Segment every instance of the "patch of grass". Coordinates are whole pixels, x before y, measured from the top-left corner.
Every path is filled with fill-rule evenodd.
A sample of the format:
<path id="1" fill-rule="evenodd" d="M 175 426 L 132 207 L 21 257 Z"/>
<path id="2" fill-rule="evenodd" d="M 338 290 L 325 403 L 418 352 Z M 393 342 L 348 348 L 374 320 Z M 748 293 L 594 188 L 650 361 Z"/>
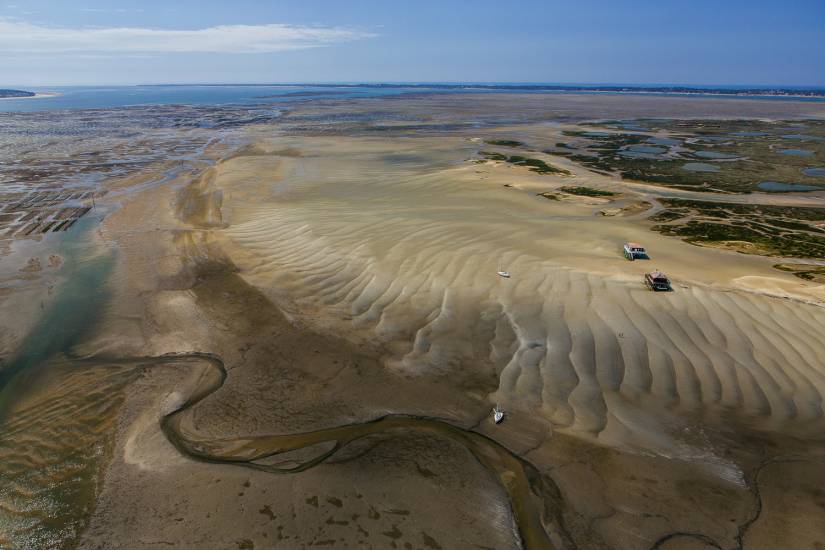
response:
<path id="1" fill-rule="evenodd" d="M 594 197 L 604 197 L 615 196 L 616 193 L 583 186 L 566 186 L 559 189 L 566 194 Z"/>
<path id="2" fill-rule="evenodd" d="M 669 210 L 695 210 L 705 214 L 728 217 L 732 215 L 770 217 L 784 217 L 798 220 L 817 221 L 825 221 L 825 208 L 748 204 L 701 201 L 685 199 L 670 198 L 659 200 Z"/>
<path id="3" fill-rule="evenodd" d="M 650 219 L 659 223 L 651 228 L 666 235 L 678 236 L 691 243 L 702 245 L 722 245 L 750 254 L 825 259 L 825 231 L 813 222 L 825 221 L 825 208 L 816 208 L 708 202 L 680 199 L 660 199 L 666 209 Z"/>
<path id="4" fill-rule="evenodd" d="M 481 151 L 479 154 L 483 157 L 488 160 L 505 162 L 508 160 L 508 156 L 500 153 L 494 152 Z"/>
<path id="5" fill-rule="evenodd" d="M 649 218 L 651 221 L 660 222 L 669 222 L 677 220 L 683 218 L 684 214 L 668 210 L 664 210 L 653 216 Z"/>
<path id="6" fill-rule="evenodd" d="M 518 155 L 514 155 L 510 156 L 495 152 L 481 151 L 479 154 L 488 160 L 506 162 L 514 165 L 527 167 L 532 171 L 541 174 L 557 174 L 570 175 L 569 171 L 556 167 L 538 159 L 529 158 Z"/>
<path id="7" fill-rule="evenodd" d="M 560 200 L 559 196 L 553 193 L 549 192 L 544 192 L 542 193 L 538 193 L 537 196 L 543 197 L 550 200 L 558 201 Z"/>
<path id="8" fill-rule="evenodd" d="M 542 174 L 547 174 L 551 173 L 560 174 L 570 174 L 567 170 L 562 169 L 546 163 L 542 160 L 517 156 L 510 156 L 508 162 L 516 165 L 529 167 L 531 171 Z"/>
<path id="9" fill-rule="evenodd" d="M 777 264 L 772 267 L 783 271 L 792 273 L 796 276 L 804 280 L 819 283 L 825 283 L 825 266 L 813 264 Z"/>

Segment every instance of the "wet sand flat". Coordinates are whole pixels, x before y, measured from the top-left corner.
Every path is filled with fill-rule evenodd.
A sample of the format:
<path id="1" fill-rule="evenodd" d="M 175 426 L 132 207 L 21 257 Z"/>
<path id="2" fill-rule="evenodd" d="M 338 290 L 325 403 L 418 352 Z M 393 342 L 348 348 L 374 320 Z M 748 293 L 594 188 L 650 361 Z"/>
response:
<path id="1" fill-rule="evenodd" d="M 442 548 L 767 548 L 824 543 L 821 496 L 811 489 L 824 481 L 822 429 L 825 422 L 825 287 L 772 268 L 775 259 L 697 246 L 651 231 L 647 216 L 661 208 L 657 199 L 680 193 L 594 173 L 540 149 L 579 120 L 638 116 L 821 117 L 814 103 L 599 96 L 495 94 L 312 102 L 294 107 L 279 121 L 242 128 L 180 172 L 157 166 L 101 195 L 100 220 L 87 245 L 113 262 L 93 324 L 37 364 L 44 381 L 7 403 L 3 426 L 31 426 L 1 440 L 0 450 L 21 468 L 0 472 L 18 485 L 29 465 L 48 456 L 57 470 L 70 459 L 51 451 L 21 452 L 21 434 L 47 432 L 50 422 L 104 444 L 93 460 L 71 454 L 90 481 L 79 481 L 87 507 L 61 538 L 81 548 L 148 548 L 163 544 L 187 548 L 345 547 Z M 534 156 L 570 172 L 548 176 L 479 155 L 495 139 L 522 139 Z M 645 288 L 641 274 L 656 267 L 672 276 L 674 292 L 654 294 Z M 742 199 L 819 206 L 823 196 L 754 195 Z M 620 253 L 623 241 L 643 242 L 653 259 L 627 262 Z M 25 546 L 30 530 L 19 507 L 5 519 Z M 576 196 L 561 189 L 579 184 L 611 191 L 613 196 Z M 494 425 L 489 413 L 496 403 L 508 412 L 504 424 Z M 61 420 L 54 411 L 65 403 L 81 412 Z M 23 261 L 25 248 L 15 243 L 7 258 Z"/>

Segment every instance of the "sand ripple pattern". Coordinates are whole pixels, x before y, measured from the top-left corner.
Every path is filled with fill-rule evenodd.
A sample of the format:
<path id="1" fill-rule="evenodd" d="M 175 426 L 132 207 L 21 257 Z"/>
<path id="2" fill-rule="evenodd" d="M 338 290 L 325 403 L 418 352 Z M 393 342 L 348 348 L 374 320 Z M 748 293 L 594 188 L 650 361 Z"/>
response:
<path id="1" fill-rule="evenodd" d="M 110 446 L 124 387 L 135 376 L 124 369 L 114 367 L 109 369 L 76 367 L 67 364 L 50 366 L 49 380 L 40 379 L 37 393 L 6 412 L 0 437 L 0 547 L 24 549 L 61 548 L 72 543 L 85 525 L 96 495 L 100 472 Z"/>
<path id="2" fill-rule="evenodd" d="M 695 285 L 679 286 L 674 293 L 651 293 L 639 281 L 564 268 L 564 258 L 547 252 L 546 241 L 553 239 L 554 223 L 504 201 L 494 205 L 454 184 L 444 170 L 425 173 L 360 160 L 361 171 L 338 157 L 334 170 L 319 161 L 289 160 L 284 178 L 267 201 L 236 202 L 227 235 L 241 248 L 234 258 L 245 278 L 310 323 L 385 345 L 387 367 L 418 373 L 442 372 L 457 376 L 467 369 L 494 369 L 500 384 L 492 398 L 522 410 L 539 412 L 558 425 L 608 442 L 653 430 L 650 408 L 715 418 L 735 418 L 769 431 L 790 424 L 804 431 L 822 426 L 825 388 L 825 309 L 815 306 L 754 294 Z M 514 275 L 507 281 L 494 276 L 500 263 Z"/>

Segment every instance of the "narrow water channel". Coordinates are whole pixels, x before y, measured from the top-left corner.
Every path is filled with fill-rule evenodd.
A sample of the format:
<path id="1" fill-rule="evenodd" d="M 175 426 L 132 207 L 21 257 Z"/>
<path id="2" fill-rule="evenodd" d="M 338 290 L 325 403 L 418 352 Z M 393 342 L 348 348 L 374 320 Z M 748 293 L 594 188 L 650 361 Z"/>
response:
<path id="1" fill-rule="evenodd" d="M 555 547 L 544 525 L 552 522 L 545 504 L 560 501 L 559 490 L 551 480 L 540 474 L 537 469 L 494 440 L 474 431 L 464 429 L 439 419 L 398 415 L 387 415 L 368 422 L 294 434 L 254 436 L 215 439 L 205 438 L 184 428 L 181 415 L 222 386 L 226 378 L 226 371 L 221 359 L 204 353 L 176 357 L 205 359 L 210 367 L 203 372 L 195 389 L 183 405 L 163 418 L 161 427 L 168 438 L 184 455 L 207 462 L 234 464 L 278 474 L 296 473 L 310 468 L 324 461 L 355 441 L 374 434 L 389 433 L 400 435 L 411 432 L 426 432 L 447 438 L 463 446 L 489 471 L 493 474 L 507 492 L 523 546 L 528 549 L 542 549 Z M 284 468 L 263 463 L 264 459 L 291 452 L 313 448 L 326 443 L 328 449 L 293 467 Z"/>
<path id="2" fill-rule="evenodd" d="M 207 366 L 185 404 L 162 419 L 163 432 L 181 453 L 198 460 L 247 467 L 278 474 L 297 473 L 321 463 L 352 443 L 374 434 L 404 435 L 425 432 L 449 439 L 465 447 L 473 457 L 499 481 L 508 495 L 522 545 L 530 550 L 555 547 L 544 525 L 560 524 L 559 511 L 551 506 L 562 501 L 554 482 L 491 438 L 435 418 L 389 415 L 367 422 L 296 434 L 210 439 L 186 429 L 182 415 L 222 386 L 227 376 L 223 361 L 214 355 L 198 353 L 158 357 L 78 359 L 70 356 L 72 349 L 92 330 L 109 296 L 105 284 L 115 262 L 112 253 L 101 253 L 79 234 L 68 235 L 58 247 L 69 275 L 11 362 L 0 375 L 0 546 L 31 548 L 68 545 L 79 536 L 93 508 L 107 451 L 112 447 L 116 423 L 123 394 L 139 368 L 194 360 Z M 289 469 L 265 463 L 265 459 L 300 450 L 313 450 L 324 443 L 325 450 Z M 91 216 L 76 228 L 78 232 L 90 231 L 96 222 Z M 54 438 L 54 429 L 66 436 Z"/>

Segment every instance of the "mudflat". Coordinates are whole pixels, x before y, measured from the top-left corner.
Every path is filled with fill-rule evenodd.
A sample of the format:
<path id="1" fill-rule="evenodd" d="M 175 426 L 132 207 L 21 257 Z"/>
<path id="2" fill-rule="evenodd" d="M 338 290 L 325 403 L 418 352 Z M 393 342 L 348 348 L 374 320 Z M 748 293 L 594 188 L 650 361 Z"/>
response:
<path id="1" fill-rule="evenodd" d="M 33 548 L 49 541 L 85 548 L 148 548 L 162 543 L 184 548 L 352 547 L 399 548 L 805 548 L 825 544 L 821 487 L 824 481 L 825 286 L 776 264 L 818 265 L 816 256 L 785 258 L 747 242 L 690 240 L 673 231 L 654 230 L 681 200 L 728 206 L 696 208 L 680 220 L 729 223 L 719 209 L 762 223 L 736 204 L 777 208 L 772 229 L 803 234 L 817 250 L 825 193 L 731 193 L 635 181 L 570 158 L 558 144 L 612 122 L 657 118 L 778 121 L 776 127 L 824 117 L 817 102 L 558 94 L 445 94 L 383 99 L 310 101 L 287 107 L 278 119 L 240 126 L 217 137 L 208 129 L 145 131 L 146 143 L 188 144 L 186 159 L 148 158 L 140 169 L 110 175 L 78 195 L 61 191 L 13 192 L 27 214 L 8 218 L 4 244 L 0 305 L 5 331 L 0 445 L 4 544 Z M 673 292 L 651 293 L 642 276 L 655 268 L 670 275 Z M 643 243 L 651 259 L 626 261 L 621 254 L 623 242 Z M 678 132 L 632 129 L 664 144 Z M 43 229 L 45 220 L 79 220 L 65 230 Z M 64 337 L 38 355 L 38 339 L 58 333 Z M 491 420 L 495 404 L 507 412 L 503 424 Z M 33 463 L 48 464 L 47 474 L 32 476 Z M 75 434 L 49 445 L 52 432 Z M 83 329 L 64 333 L 61 319 Z"/>

